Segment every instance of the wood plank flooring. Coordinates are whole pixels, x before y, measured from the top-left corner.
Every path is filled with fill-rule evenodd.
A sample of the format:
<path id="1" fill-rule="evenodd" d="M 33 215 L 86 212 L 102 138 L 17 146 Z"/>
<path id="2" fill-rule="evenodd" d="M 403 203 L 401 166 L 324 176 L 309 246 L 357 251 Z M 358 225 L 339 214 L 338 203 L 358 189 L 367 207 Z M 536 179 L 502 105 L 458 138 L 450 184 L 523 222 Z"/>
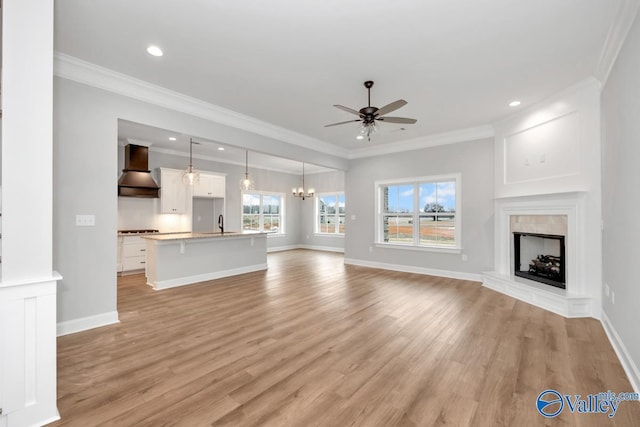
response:
<path id="1" fill-rule="evenodd" d="M 566 319 L 481 287 L 480 283 L 343 265 L 342 255 L 302 250 L 269 254 L 269 270 L 173 289 L 153 291 L 140 275 L 119 278 L 118 295 L 119 324 L 58 338 L 58 407 L 63 418 L 52 426 L 162 426 L 386 426 L 636 426 L 640 425 L 640 402 L 622 402 L 614 419 L 601 414 L 573 414 L 565 409 L 558 417 L 546 420 L 535 409 L 537 394 L 550 387 L 564 394 L 593 394 L 603 391 L 633 391 L 599 322 L 593 319 Z"/>

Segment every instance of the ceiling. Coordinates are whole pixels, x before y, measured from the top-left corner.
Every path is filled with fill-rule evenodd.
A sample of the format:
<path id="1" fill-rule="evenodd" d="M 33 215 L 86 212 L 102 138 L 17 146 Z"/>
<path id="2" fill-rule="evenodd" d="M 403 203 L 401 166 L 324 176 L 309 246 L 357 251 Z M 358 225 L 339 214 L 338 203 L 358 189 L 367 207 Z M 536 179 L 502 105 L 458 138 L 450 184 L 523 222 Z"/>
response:
<path id="1" fill-rule="evenodd" d="M 345 150 L 356 150 L 368 145 L 382 146 L 443 133 L 486 125 L 574 84 L 595 75 L 623 0 L 400 0 L 392 1 L 339 0 L 254 0 L 232 1 L 191 0 L 179 2 L 164 0 L 64 0 L 55 2 L 55 50 L 328 143 Z M 357 109 L 366 105 L 365 79 L 376 81 L 371 94 L 372 105 L 380 107 L 401 98 L 409 103 L 390 115 L 418 119 L 415 125 L 382 124 L 370 142 L 355 140 L 358 130 L 356 123 L 327 128 L 323 125 L 355 118 L 331 105 L 338 104 Z M 153 57 L 145 51 L 152 43 L 162 48 L 165 56 Z M 523 103 L 512 109 L 509 102 L 516 99 Z"/>

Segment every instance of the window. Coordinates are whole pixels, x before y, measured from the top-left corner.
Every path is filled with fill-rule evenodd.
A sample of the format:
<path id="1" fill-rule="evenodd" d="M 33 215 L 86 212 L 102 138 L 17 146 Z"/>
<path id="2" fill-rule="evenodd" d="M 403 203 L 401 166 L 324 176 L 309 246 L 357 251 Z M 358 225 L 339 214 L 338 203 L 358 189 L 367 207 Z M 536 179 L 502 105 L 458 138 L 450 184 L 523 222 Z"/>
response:
<path id="1" fill-rule="evenodd" d="M 316 198 L 316 234 L 329 234 L 344 235 L 345 225 L 345 197 L 344 193 L 334 193 L 330 194 L 319 194 Z"/>
<path id="2" fill-rule="evenodd" d="M 284 196 L 280 194 L 258 192 L 242 193 L 242 227 L 243 231 L 258 231 L 276 234 L 284 234 L 284 213 L 283 204 Z"/>
<path id="3" fill-rule="evenodd" d="M 460 233 L 461 229 L 460 202 L 460 175 L 426 177 L 388 182 L 376 182 L 378 211 L 377 228 L 377 243 L 419 247 L 427 247 L 441 249 L 460 249 L 461 245 Z"/>

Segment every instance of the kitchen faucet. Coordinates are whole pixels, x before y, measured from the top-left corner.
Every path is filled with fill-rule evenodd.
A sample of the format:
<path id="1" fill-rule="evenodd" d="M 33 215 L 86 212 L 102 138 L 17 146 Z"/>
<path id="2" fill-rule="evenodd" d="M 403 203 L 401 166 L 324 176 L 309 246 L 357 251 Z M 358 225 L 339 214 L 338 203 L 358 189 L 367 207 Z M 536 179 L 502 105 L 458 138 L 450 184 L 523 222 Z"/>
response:
<path id="1" fill-rule="evenodd" d="M 218 228 L 219 228 L 221 233 L 224 233 L 224 223 L 223 216 L 221 213 L 218 218 Z"/>

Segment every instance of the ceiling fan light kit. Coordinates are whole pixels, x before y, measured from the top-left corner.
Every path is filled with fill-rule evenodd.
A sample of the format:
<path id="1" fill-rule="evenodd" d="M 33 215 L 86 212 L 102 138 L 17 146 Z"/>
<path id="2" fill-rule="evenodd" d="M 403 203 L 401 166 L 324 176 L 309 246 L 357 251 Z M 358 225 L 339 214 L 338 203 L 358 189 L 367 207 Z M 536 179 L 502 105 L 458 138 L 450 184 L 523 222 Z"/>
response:
<path id="1" fill-rule="evenodd" d="M 352 114 L 358 115 L 359 119 L 351 120 L 325 125 L 327 127 L 356 122 L 361 122 L 361 135 L 366 136 L 368 141 L 371 141 L 371 135 L 377 131 L 377 122 L 382 122 L 404 124 L 413 124 L 417 122 L 416 119 L 397 117 L 383 117 L 383 116 L 400 108 L 407 104 L 407 101 L 401 99 L 379 108 L 371 106 L 371 101 L 370 90 L 374 83 L 373 81 L 365 81 L 364 85 L 368 92 L 368 106 L 364 107 L 357 111 L 354 109 L 340 105 L 333 105 L 335 107 Z M 364 139 L 359 137 L 357 139 Z"/>

